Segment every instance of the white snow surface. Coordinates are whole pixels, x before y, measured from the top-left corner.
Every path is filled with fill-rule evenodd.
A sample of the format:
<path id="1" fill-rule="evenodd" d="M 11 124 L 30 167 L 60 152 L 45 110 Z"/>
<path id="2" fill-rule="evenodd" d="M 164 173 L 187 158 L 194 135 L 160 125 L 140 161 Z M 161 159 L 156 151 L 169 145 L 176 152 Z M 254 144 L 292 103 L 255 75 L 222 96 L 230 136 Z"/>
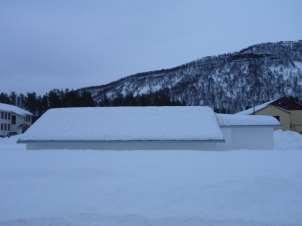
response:
<path id="1" fill-rule="evenodd" d="M 251 108 L 247 109 L 246 110 L 235 113 L 234 115 L 248 115 L 253 114 L 253 113 L 258 111 L 261 110 L 266 107 L 271 103 L 277 100 L 278 99 L 274 99 L 274 100 L 269 101 L 259 105 L 257 105 Z"/>
<path id="2" fill-rule="evenodd" d="M 0 103 L 0 111 L 13 112 L 15 113 L 23 116 L 28 115 L 32 115 L 32 113 L 21 108 L 16 106 L 3 103 Z"/>
<path id="3" fill-rule="evenodd" d="M 185 225 L 196 226 L 204 225 L 215 226 L 300 226 L 302 221 L 302 166 L 301 162 L 302 154 L 302 135 L 287 132 L 277 131 L 274 138 L 278 140 L 278 150 L 271 150 L 210 151 L 79 151 L 55 150 L 29 151 L 21 144 L 16 144 L 17 137 L 0 140 L 0 226 L 90 226 L 98 225 L 111 226 L 181 226 Z M 299 149 L 287 149 L 288 141 L 300 143 Z M 281 151 L 282 147 L 288 151 Z"/>
<path id="4" fill-rule="evenodd" d="M 293 131 L 288 131 L 278 130 L 274 132 L 274 144 L 276 149 L 288 150 L 297 149 L 302 149 L 302 135 L 298 133 Z"/>
<path id="5" fill-rule="evenodd" d="M 215 114 L 211 108 L 207 107 L 95 107 L 91 108 L 61 108 L 48 110 L 43 116 L 29 128 L 25 134 L 21 136 L 20 140 L 222 140 L 223 136 L 218 124 Z"/>
<path id="6" fill-rule="evenodd" d="M 230 114 L 217 114 L 218 121 L 220 126 L 279 126 L 280 124 L 278 120 L 271 116 L 250 115 Z"/>

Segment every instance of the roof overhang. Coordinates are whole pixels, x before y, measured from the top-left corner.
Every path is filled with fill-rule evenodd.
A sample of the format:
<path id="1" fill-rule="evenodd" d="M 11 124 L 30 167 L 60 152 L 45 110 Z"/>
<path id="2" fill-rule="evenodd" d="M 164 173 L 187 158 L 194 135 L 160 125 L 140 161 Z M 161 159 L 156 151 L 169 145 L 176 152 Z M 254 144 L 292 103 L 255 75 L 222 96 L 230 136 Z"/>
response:
<path id="1" fill-rule="evenodd" d="M 28 140 L 19 139 L 18 141 L 17 139 L 17 143 L 24 143 L 22 144 L 31 143 L 40 143 L 55 142 L 59 143 L 68 142 L 83 143 L 87 142 L 87 143 L 91 142 L 96 143 L 104 143 L 123 142 L 225 142 L 225 139 L 174 139 L 176 140 L 171 139 L 167 140 L 165 139 L 161 140 L 145 139 L 138 140 L 140 139 L 134 140 L 72 140 L 68 139 L 64 140 L 53 139 L 45 140 L 36 140 L 32 139 Z"/>

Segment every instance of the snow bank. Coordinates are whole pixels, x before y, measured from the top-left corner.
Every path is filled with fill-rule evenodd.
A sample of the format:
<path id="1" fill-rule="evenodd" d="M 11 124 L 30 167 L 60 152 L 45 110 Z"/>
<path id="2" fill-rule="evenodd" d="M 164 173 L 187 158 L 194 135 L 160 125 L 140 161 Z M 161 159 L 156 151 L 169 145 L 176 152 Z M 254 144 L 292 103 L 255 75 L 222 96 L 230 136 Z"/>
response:
<path id="1" fill-rule="evenodd" d="M 96 225 L 115 226 L 180 226 L 184 225 L 197 226 L 202 225 L 243 226 L 300 226 L 302 221 L 301 211 L 302 207 L 302 176 L 301 151 L 234 151 L 228 152 L 164 151 L 160 152 L 144 151 L 120 152 L 51 150 L 47 151 L 18 151 L 21 147 L 11 142 L 4 141 L 16 149 L 7 150 L 3 148 L 1 140 L 0 150 L 0 226 L 35 226 L 48 225 L 65 226 L 69 225 L 78 226 Z"/>
<path id="2" fill-rule="evenodd" d="M 48 111 L 21 136 L 21 140 L 222 140 L 223 136 L 217 121 L 216 116 L 212 109 L 208 107 L 99 107 L 89 108 L 68 108 L 52 109 Z"/>
<path id="3" fill-rule="evenodd" d="M 274 132 L 274 141 L 275 149 L 289 150 L 296 149 L 301 149 L 302 151 L 302 135 L 298 133 L 293 131 L 288 131 L 278 130 Z"/>
<path id="4" fill-rule="evenodd" d="M 301 135 L 291 132 L 275 131 L 277 146 L 289 150 L 289 145 L 295 143 L 293 147 L 301 150 L 281 151 L 230 151 L 226 152 L 204 151 L 174 151 L 166 152 L 140 151 L 122 152 L 49 150 L 39 151 L 26 151 L 24 145 L 16 144 L 17 137 L 0 139 L 0 226 L 34 226 L 49 225 L 64 226 L 69 225 L 78 226 L 95 225 L 118 226 L 140 226 L 144 225 L 157 226 L 207 225 L 238 226 L 300 226 L 302 221 L 301 211 L 302 207 L 302 166 L 301 162 L 302 154 Z"/>
<path id="5" fill-rule="evenodd" d="M 14 151 L 19 150 L 17 151 L 24 150 L 25 152 L 25 144 L 18 144 L 17 141 L 19 139 L 20 135 L 15 135 L 17 136 L 12 136 L 8 138 L 0 138 L 0 159 L 1 157 L 1 151 Z"/>

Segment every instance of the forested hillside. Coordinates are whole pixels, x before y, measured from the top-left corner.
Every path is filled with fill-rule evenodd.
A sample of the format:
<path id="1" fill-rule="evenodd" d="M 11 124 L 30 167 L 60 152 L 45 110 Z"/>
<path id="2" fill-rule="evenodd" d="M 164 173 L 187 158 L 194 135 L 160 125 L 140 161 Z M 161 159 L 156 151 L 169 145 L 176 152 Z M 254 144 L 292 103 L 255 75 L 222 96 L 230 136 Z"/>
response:
<path id="1" fill-rule="evenodd" d="M 126 77 L 114 82 L 104 85 L 80 89 L 80 92 L 90 92 L 93 98 L 97 103 L 101 104 L 105 101 L 112 100 L 123 97 L 134 97 L 146 94 L 153 94 L 165 90 L 170 100 L 174 101 L 187 105 L 211 105 L 216 111 L 225 112 L 235 112 L 265 101 L 285 95 L 291 96 L 302 97 L 302 41 L 291 42 L 264 43 L 252 46 L 237 52 L 208 57 L 203 58 L 174 68 L 163 70 L 140 73 Z"/>

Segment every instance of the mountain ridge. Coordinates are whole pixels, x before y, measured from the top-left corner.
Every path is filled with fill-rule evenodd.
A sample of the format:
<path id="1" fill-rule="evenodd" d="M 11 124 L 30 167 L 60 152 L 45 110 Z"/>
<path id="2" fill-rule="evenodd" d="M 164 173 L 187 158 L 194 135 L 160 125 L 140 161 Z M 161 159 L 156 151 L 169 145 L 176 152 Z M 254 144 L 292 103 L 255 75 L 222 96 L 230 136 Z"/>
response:
<path id="1" fill-rule="evenodd" d="M 289 95 L 302 97 L 302 40 L 296 41 L 287 41 L 262 43 L 250 46 L 236 52 L 204 57 L 172 68 L 143 72 L 124 77 L 112 82 L 103 85 L 80 88 L 79 91 L 87 91 L 91 93 L 94 100 L 101 104 L 104 99 L 112 99 L 120 97 L 131 96 L 137 96 L 145 94 L 155 93 L 163 89 L 168 90 L 169 98 L 174 101 L 178 101 L 188 105 L 208 105 L 216 109 L 223 110 L 227 112 L 235 112 L 265 101 L 285 95 Z"/>

